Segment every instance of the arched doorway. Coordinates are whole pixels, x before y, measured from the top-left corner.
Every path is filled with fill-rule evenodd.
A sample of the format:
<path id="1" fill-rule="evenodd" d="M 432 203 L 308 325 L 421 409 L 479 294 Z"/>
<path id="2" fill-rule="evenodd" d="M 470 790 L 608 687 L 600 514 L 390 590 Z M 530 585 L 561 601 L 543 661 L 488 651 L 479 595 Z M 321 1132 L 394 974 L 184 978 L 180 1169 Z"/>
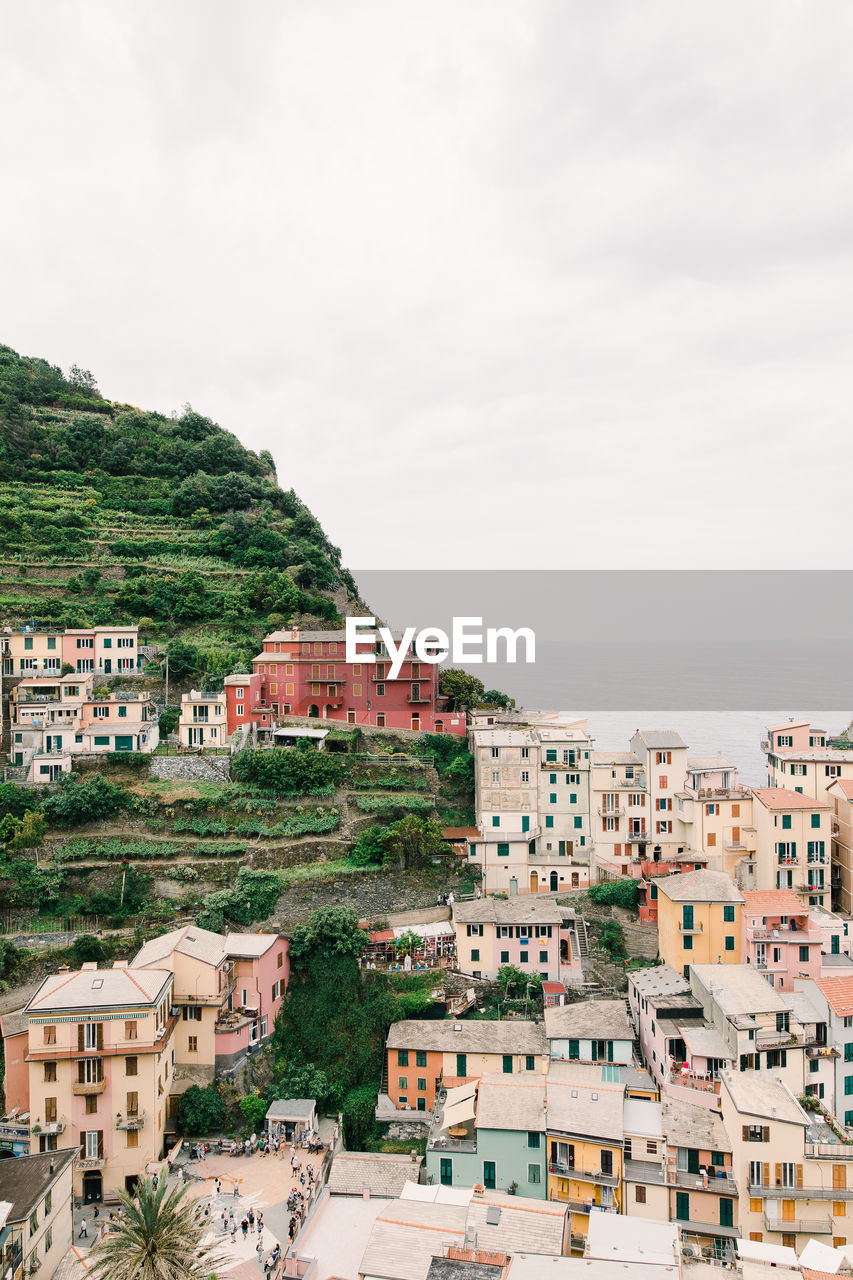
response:
<path id="1" fill-rule="evenodd" d="M 88 1204 L 93 1203 L 100 1203 L 102 1199 L 102 1175 L 100 1171 L 86 1171 L 83 1177 L 83 1193 L 84 1203 Z"/>
<path id="2" fill-rule="evenodd" d="M 315 704 L 310 704 L 307 710 L 307 717 L 315 717 L 319 718 L 319 707 Z"/>
<path id="3" fill-rule="evenodd" d="M 441 735 L 443 732 L 443 723 L 440 719 L 435 722 L 435 730 L 436 735 Z"/>
<path id="4" fill-rule="evenodd" d="M 356 712 L 354 708 L 349 708 L 347 712 L 347 722 L 350 724 L 356 724 Z"/>
<path id="5" fill-rule="evenodd" d="M 556 871 L 552 871 L 550 874 L 550 891 L 555 893 L 558 889 L 558 875 Z"/>
<path id="6" fill-rule="evenodd" d="M 539 888 L 539 882 L 538 873 L 535 871 L 531 871 L 530 876 L 530 893 L 537 893 Z"/>

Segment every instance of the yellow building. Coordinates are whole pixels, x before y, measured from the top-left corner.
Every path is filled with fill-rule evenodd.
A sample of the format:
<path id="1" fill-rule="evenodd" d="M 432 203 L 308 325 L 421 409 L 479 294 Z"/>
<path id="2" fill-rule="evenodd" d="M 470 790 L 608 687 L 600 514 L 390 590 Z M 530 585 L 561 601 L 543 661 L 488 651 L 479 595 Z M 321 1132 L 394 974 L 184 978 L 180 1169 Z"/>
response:
<path id="1" fill-rule="evenodd" d="M 658 904 L 659 953 L 663 961 L 687 978 L 692 964 L 727 963 L 741 963 L 741 920 L 744 898 L 729 875 L 719 871 L 701 870 L 663 877 L 652 881 L 653 894 Z"/>
<path id="2" fill-rule="evenodd" d="M 226 746 L 228 739 L 226 705 L 226 699 L 224 691 L 216 693 L 193 692 L 182 694 L 180 719 L 177 728 L 180 744 L 185 747 L 209 747 L 220 748 Z"/>
<path id="3" fill-rule="evenodd" d="M 570 1235 L 572 1252 L 582 1252 L 587 1233 L 590 1213 L 593 1208 L 618 1213 L 623 1211 L 623 1147 L 624 1143 L 623 1112 L 624 1087 L 611 1085 L 587 1086 L 548 1078 L 547 1093 L 548 1199 L 568 1203 L 570 1214 Z"/>

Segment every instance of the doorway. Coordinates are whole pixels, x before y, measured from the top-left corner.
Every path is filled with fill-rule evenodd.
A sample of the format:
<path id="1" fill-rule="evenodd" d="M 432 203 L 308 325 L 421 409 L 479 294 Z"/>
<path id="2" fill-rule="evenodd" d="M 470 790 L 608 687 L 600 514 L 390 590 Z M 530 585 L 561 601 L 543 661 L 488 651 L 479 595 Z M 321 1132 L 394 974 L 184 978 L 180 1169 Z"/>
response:
<path id="1" fill-rule="evenodd" d="M 86 1171 L 83 1177 L 83 1195 L 84 1203 L 88 1204 L 95 1203 L 100 1203 L 102 1199 L 102 1175 L 100 1171 Z"/>
<path id="2" fill-rule="evenodd" d="M 516 896 L 518 892 L 518 883 L 516 877 L 511 877 L 509 883 L 509 892 L 510 896 Z"/>
<path id="3" fill-rule="evenodd" d="M 550 891 L 555 893 L 558 889 L 558 875 L 556 871 L 552 871 L 550 874 Z"/>
<path id="4" fill-rule="evenodd" d="M 319 707 L 315 704 L 310 704 L 307 710 L 307 716 L 312 717 L 319 718 Z"/>
<path id="5" fill-rule="evenodd" d="M 535 870 L 530 873 L 530 893 L 537 893 L 539 888 L 539 881 L 538 874 Z"/>

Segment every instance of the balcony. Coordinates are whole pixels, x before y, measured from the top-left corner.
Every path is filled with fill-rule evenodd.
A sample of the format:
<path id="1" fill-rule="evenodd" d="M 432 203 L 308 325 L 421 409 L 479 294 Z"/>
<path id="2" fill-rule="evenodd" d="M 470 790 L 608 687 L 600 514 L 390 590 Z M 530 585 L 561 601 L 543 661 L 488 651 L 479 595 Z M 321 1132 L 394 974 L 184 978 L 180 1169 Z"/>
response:
<path id="1" fill-rule="evenodd" d="M 626 838 L 629 843 L 645 843 L 650 842 L 651 838 L 647 832 L 643 830 L 644 831 L 632 831 L 627 834 Z"/>
<path id="2" fill-rule="evenodd" d="M 749 1183 L 749 1197 L 765 1199 L 815 1199 L 839 1201 L 848 1201 L 853 1198 L 853 1188 L 819 1187 L 812 1186 L 806 1187 L 772 1186 Z"/>
<path id="3" fill-rule="evenodd" d="M 107 1080 L 104 1078 L 96 1081 L 86 1082 L 75 1081 L 72 1085 L 72 1093 L 76 1096 L 89 1096 L 103 1093 L 106 1088 Z"/>
<path id="4" fill-rule="evenodd" d="M 671 1169 L 667 1170 L 667 1185 L 691 1191 L 708 1191 L 718 1194 L 737 1197 L 738 1193 L 737 1182 L 727 1174 L 718 1177 L 716 1172 L 710 1172 L 706 1175 L 694 1174 L 684 1170 Z"/>
<path id="5" fill-rule="evenodd" d="M 699 1075 L 692 1072 L 684 1073 L 675 1069 L 670 1072 L 669 1078 L 670 1083 L 708 1093 L 720 1094 L 720 1080 L 703 1074 Z"/>
<path id="6" fill-rule="evenodd" d="M 760 1028 L 756 1031 L 755 1042 L 755 1049 L 762 1050 L 775 1047 L 788 1047 L 803 1043 L 801 1037 L 788 1029 L 779 1030 L 770 1028 Z"/>
<path id="7" fill-rule="evenodd" d="M 405 701 L 410 704 L 430 704 L 433 700 L 430 692 L 422 692 L 416 696 L 410 694 Z"/>
<path id="8" fill-rule="evenodd" d="M 87 1156 L 78 1157 L 77 1164 L 79 1169 L 85 1171 L 102 1169 L 106 1163 L 106 1159 L 103 1155 L 95 1157 Z"/>
<path id="9" fill-rule="evenodd" d="M 619 807 L 602 807 L 598 809 L 599 816 L 603 819 L 610 817 L 616 818 L 625 815 L 625 808 L 621 806 Z"/>
<path id="10" fill-rule="evenodd" d="M 146 1116 L 143 1111 L 142 1113 L 117 1114 L 116 1118 L 115 1127 L 120 1130 L 139 1130 L 144 1127 L 146 1120 Z"/>
<path id="11" fill-rule="evenodd" d="M 37 1122 L 32 1125 L 31 1132 L 33 1136 L 52 1136 L 61 1135 L 65 1130 L 67 1122 L 63 1119 L 46 1120 L 44 1123 Z"/>
<path id="12" fill-rule="evenodd" d="M 606 1173 L 601 1170 L 586 1170 L 575 1166 L 551 1161 L 549 1165 L 549 1172 L 558 1176 L 578 1181 L 586 1181 L 614 1188 L 619 1186 L 619 1177 L 612 1172 Z"/>
<path id="13" fill-rule="evenodd" d="M 810 1236 L 832 1234 L 832 1224 L 830 1218 L 800 1219 L 783 1219 L 776 1216 L 771 1216 L 765 1213 L 764 1218 L 765 1228 L 768 1232 L 803 1234 Z"/>
<path id="14" fill-rule="evenodd" d="M 806 1054 L 808 1058 L 833 1058 L 841 1056 L 839 1050 L 831 1046 L 824 1044 L 816 1044 L 806 1047 Z"/>
<path id="15" fill-rule="evenodd" d="M 701 935 L 704 931 L 704 925 L 702 921 L 698 921 L 689 926 L 681 922 L 678 927 L 680 935 Z"/>

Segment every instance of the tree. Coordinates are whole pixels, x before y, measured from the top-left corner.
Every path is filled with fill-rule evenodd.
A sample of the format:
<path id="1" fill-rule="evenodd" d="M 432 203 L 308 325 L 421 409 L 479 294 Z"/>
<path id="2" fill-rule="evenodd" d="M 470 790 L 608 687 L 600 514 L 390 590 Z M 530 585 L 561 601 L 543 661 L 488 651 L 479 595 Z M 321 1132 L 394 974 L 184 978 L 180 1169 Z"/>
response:
<path id="1" fill-rule="evenodd" d="M 239 1105 L 243 1115 L 252 1131 L 256 1132 L 264 1127 L 266 1115 L 270 1103 L 256 1091 L 244 1096 L 240 1100 Z"/>
<path id="2" fill-rule="evenodd" d="M 158 722 L 159 732 L 161 740 L 165 740 L 174 730 L 180 718 L 180 707 L 173 705 L 167 705 L 160 711 Z"/>
<path id="3" fill-rule="evenodd" d="M 292 935 L 289 951 L 291 961 L 307 959 L 314 956 L 322 957 L 345 956 L 356 958 L 361 954 L 368 940 L 368 935 L 358 927 L 358 918 L 354 909 L 348 906 L 328 905 L 319 908 L 311 914 L 306 924 L 297 926 Z"/>
<path id="4" fill-rule="evenodd" d="M 462 669 L 448 668 L 441 671 L 439 681 L 440 692 L 448 698 L 448 710 L 460 710 L 463 705 L 471 708 L 480 705 L 484 699 L 485 689 L 482 681 Z"/>
<path id="5" fill-rule="evenodd" d="M 312 1063 L 303 1063 L 289 1069 L 277 1082 L 275 1088 L 276 1097 L 285 1098 L 310 1098 L 316 1101 L 320 1109 L 324 1108 L 332 1096 L 333 1091 L 327 1074 Z"/>
<path id="6" fill-rule="evenodd" d="M 0 843 L 4 844 L 10 853 L 40 847 L 43 843 L 46 831 L 46 822 L 43 812 L 29 810 L 18 819 L 9 814 L 0 820 Z"/>
<path id="7" fill-rule="evenodd" d="M 207 1134 L 220 1130 L 225 1120 L 225 1106 L 217 1089 L 212 1085 L 204 1088 L 193 1085 L 180 1096 L 178 1108 L 178 1123 L 183 1133 L 196 1135 Z"/>
<path id="8" fill-rule="evenodd" d="M 96 936 L 89 934 L 81 934 L 76 937 L 72 945 L 75 960 L 80 965 L 91 962 L 101 962 L 105 957 L 105 952 L 102 943 Z"/>
<path id="9" fill-rule="evenodd" d="M 483 696 L 483 704 L 490 706 L 495 706 L 503 708 L 513 708 L 515 705 L 515 699 L 511 698 L 506 694 L 497 690 L 486 690 Z"/>
<path id="10" fill-rule="evenodd" d="M 506 997 L 512 989 L 516 998 L 526 998 L 528 984 L 531 988 L 534 998 L 541 996 L 542 978 L 538 973 L 527 973 L 521 970 L 516 966 L 507 964 L 500 967 L 497 974 L 497 980 Z"/>
<path id="11" fill-rule="evenodd" d="M 349 855 L 354 865 L 359 866 L 365 866 L 381 863 L 386 853 L 385 839 L 388 828 L 374 823 L 364 829 L 359 835 Z"/>
<path id="12" fill-rule="evenodd" d="M 216 1246 L 202 1243 L 209 1230 L 207 1222 L 196 1220 L 195 1201 L 187 1198 L 188 1187 L 184 1185 L 170 1187 L 165 1177 L 155 1189 L 152 1179 L 145 1177 L 138 1183 L 134 1198 L 122 1189 L 117 1192 L 123 1216 L 111 1225 L 110 1234 L 92 1250 L 88 1262 L 89 1269 L 97 1280 L 209 1280 L 225 1260 Z"/>
<path id="13" fill-rule="evenodd" d="M 412 813 L 389 826 L 385 840 L 386 862 L 395 861 L 400 870 L 416 869 L 423 866 L 431 857 L 446 854 L 449 848 L 443 838 L 441 828 L 434 818 L 420 818 Z"/>
<path id="14" fill-rule="evenodd" d="M 344 1100 L 342 1109 L 344 1142 L 347 1150 L 352 1151 L 363 1150 L 375 1124 L 375 1111 L 378 1095 L 378 1087 L 374 1084 L 365 1084 L 349 1091 Z"/>
<path id="15" fill-rule="evenodd" d="M 73 363 L 67 376 L 67 382 L 73 391 L 91 398 L 101 398 L 95 378 L 91 371 L 83 369 Z"/>

